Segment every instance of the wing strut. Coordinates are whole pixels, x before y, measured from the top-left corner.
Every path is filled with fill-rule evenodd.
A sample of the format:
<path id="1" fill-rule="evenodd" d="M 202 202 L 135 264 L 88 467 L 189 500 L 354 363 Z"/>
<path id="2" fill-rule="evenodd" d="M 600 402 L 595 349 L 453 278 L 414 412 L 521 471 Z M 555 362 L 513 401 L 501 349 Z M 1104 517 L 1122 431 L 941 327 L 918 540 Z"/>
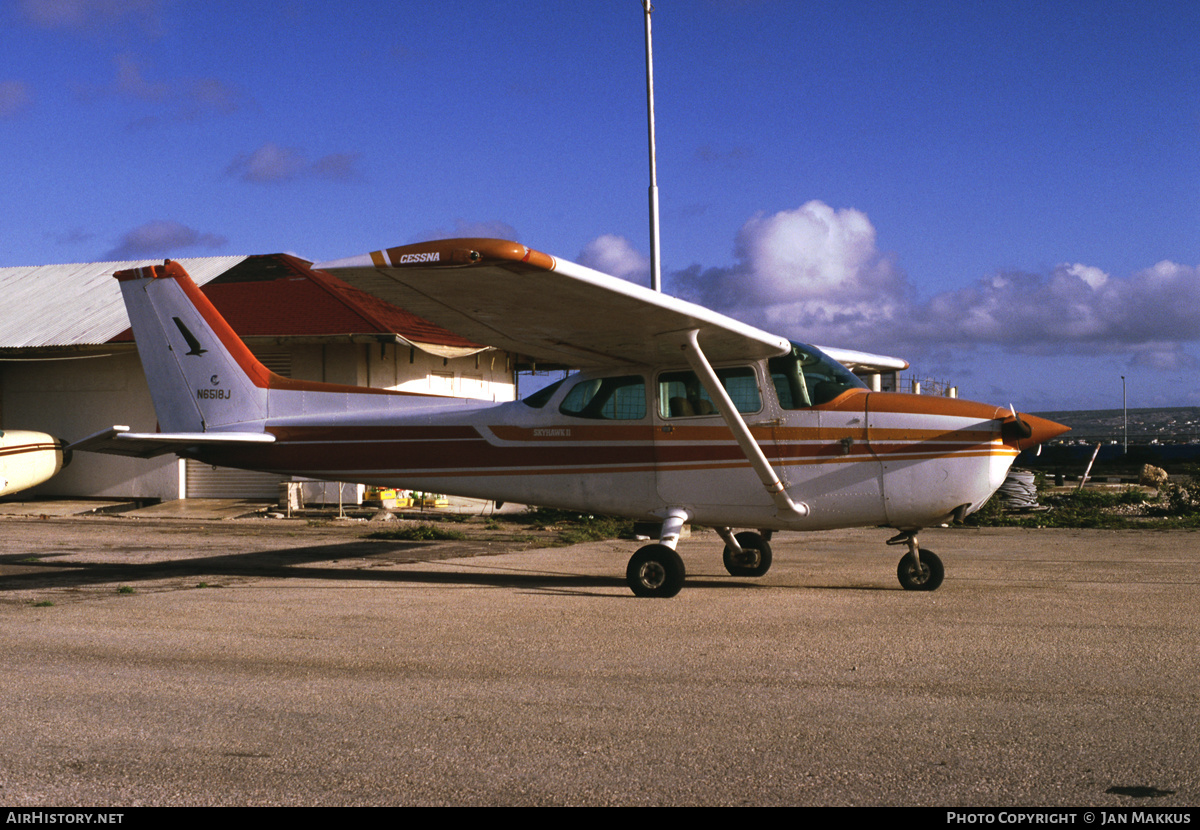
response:
<path id="1" fill-rule="evenodd" d="M 795 503 L 788 495 L 783 484 L 750 432 L 749 428 L 724 388 L 700 347 L 698 341 L 698 328 L 687 332 L 684 347 L 686 358 L 717 407 L 740 447 L 784 518 L 804 518 L 810 513 L 805 503 Z"/>

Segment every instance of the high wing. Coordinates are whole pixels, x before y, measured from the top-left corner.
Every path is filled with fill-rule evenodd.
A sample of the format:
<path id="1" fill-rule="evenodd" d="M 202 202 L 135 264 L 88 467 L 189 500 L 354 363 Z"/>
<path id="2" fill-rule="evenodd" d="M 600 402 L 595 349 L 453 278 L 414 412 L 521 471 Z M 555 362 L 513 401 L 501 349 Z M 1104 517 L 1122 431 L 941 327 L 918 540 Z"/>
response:
<path id="1" fill-rule="evenodd" d="M 243 446 L 274 443 L 275 436 L 268 433 L 230 432 L 174 433 L 133 433 L 128 426 L 113 426 L 68 445 L 66 449 L 142 458 L 149 458 L 169 453 L 187 454 L 189 448 L 224 446 Z"/>
<path id="2" fill-rule="evenodd" d="M 471 238 L 420 243 L 313 265 L 371 294 L 474 341 L 524 355 L 536 361 L 585 368 L 625 364 L 644 365 L 684 362 L 679 339 L 688 331 L 697 330 L 700 344 L 710 361 L 752 360 L 784 354 L 791 348 L 788 341 L 705 308 L 508 241 Z"/>
<path id="3" fill-rule="evenodd" d="M 855 350 L 823 346 L 815 346 L 830 357 L 844 365 L 855 373 L 864 372 L 878 372 L 899 371 L 909 368 L 909 362 L 899 358 Z"/>

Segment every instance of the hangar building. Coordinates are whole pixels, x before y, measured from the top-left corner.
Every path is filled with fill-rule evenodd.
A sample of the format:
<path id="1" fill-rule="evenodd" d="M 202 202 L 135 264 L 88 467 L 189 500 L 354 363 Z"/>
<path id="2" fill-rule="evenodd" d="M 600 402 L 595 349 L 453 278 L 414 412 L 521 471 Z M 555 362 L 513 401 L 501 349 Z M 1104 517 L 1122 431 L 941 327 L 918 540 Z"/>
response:
<path id="1" fill-rule="evenodd" d="M 277 374 L 301 379 L 502 401 L 513 400 L 516 392 L 514 355 L 474 344 L 401 309 L 355 289 L 292 255 L 270 255 L 178 259 L 255 355 Z M 6 299 L 0 318 L 0 429 L 34 429 L 71 441 L 119 423 L 139 432 L 155 432 L 156 419 L 114 272 L 162 262 L 140 261 L 0 268 L 0 291 Z M 166 456 L 147 460 L 80 452 L 59 475 L 30 492 L 42 496 L 172 499 L 190 497 L 276 497 L 280 476 L 219 468 Z"/>

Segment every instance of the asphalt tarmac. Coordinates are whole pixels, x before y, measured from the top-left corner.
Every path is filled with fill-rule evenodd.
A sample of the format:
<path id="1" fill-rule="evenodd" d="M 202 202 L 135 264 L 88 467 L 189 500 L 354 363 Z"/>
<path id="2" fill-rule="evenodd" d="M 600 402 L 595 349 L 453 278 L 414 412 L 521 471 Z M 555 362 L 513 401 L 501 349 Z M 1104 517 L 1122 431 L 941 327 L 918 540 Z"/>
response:
<path id="1" fill-rule="evenodd" d="M 885 529 L 775 535 L 775 567 L 757 581 L 725 575 L 716 534 L 700 531 L 679 545 L 690 574 L 683 592 L 673 600 L 636 599 L 623 584 L 625 563 L 638 544 L 624 540 L 509 553 L 504 545 L 365 541 L 362 527 L 308 527 L 304 522 L 96 519 L 0 519 L 0 804 L 15 806 L 255 805 L 899 805 L 1169 809 L 1200 804 L 1200 535 L 1190 532 L 930 529 L 921 543 L 941 553 L 948 576 L 937 593 L 903 592 L 894 576 L 901 549 L 884 547 Z"/>

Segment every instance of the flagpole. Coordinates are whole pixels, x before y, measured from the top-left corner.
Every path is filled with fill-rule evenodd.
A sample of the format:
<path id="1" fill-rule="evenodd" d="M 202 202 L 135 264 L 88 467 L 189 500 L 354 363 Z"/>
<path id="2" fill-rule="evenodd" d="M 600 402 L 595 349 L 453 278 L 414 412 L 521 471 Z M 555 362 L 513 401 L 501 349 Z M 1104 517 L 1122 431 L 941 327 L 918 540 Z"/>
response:
<path id="1" fill-rule="evenodd" d="M 652 4 L 650 0 L 642 0 L 645 14 L 645 26 L 646 60 L 650 182 L 649 195 L 651 259 L 651 288 L 656 291 L 661 291 L 661 259 L 659 225 L 659 204 L 656 169 L 655 125 L 654 110 L 651 20 Z"/>

